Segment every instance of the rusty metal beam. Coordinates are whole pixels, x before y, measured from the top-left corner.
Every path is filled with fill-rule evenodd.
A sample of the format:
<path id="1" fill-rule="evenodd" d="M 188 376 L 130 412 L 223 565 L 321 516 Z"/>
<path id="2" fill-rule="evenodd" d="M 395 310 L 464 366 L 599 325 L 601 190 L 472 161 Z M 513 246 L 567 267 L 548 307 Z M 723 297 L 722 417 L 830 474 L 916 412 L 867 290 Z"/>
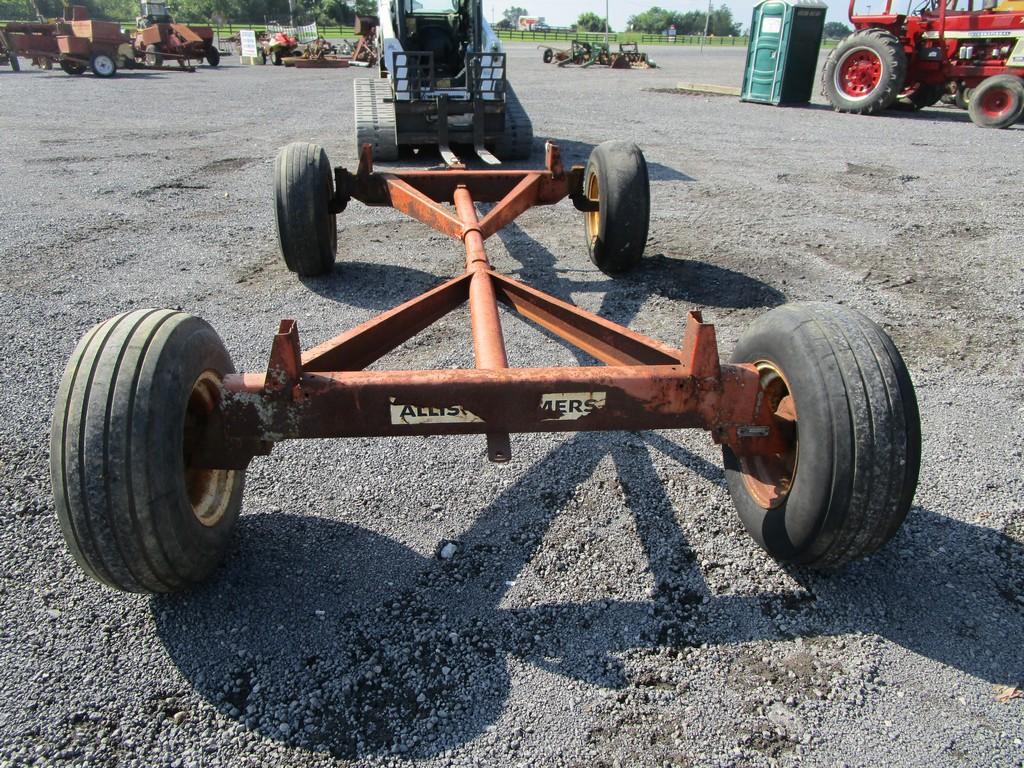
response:
<path id="1" fill-rule="evenodd" d="M 378 316 L 347 332 L 306 352 L 302 357 L 302 368 L 308 372 L 361 370 L 382 357 L 465 302 L 468 297 L 470 275 L 463 274 L 446 282 L 430 291 Z"/>
<path id="2" fill-rule="evenodd" d="M 387 177 L 387 183 L 390 199 L 390 205 L 434 229 L 455 239 L 461 239 L 463 232 L 462 223 L 449 209 L 437 201 L 432 199 L 401 178 Z"/>
<path id="3" fill-rule="evenodd" d="M 492 273 L 499 299 L 513 308 L 520 314 L 603 362 L 610 365 L 666 365 L 679 364 L 682 358 L 679 351 L 573 305 L 555 298 L 499 273 Z"/>

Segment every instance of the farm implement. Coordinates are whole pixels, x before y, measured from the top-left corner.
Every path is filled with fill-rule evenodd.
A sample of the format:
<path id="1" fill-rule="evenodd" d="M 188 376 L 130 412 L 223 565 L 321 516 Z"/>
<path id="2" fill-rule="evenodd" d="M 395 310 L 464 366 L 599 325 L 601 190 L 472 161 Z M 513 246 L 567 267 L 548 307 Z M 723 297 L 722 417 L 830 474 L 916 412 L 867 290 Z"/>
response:
<path id="1" fill-rule="evenodd" d="M 981 127 L 1007 128 L 1024 117 L 1024 4 L 1019 0 L 986 0 L 981 8 L 975 9 L 973 0 L 927 0 L 905 15 L 893 12 L 893 0 L 887 0 L 880 13 L 858 14 L 851 0 L 848 14 L 856 31 L 842 40 L 830 54 L 822 71 L 822 92 L 837 111 L 871 115 L 896 105 L 918 109 L 932 105 L 950 93 L 960 107 L 967 108 L 973 122 Z"/>
<path id="2" fill-rule="evenodd" d="M 570 49 L 555 49 L 544 46 L 537 46 L 543 51 L 542 56 L 544 63 L 556 63 L 559 67 L 575 66 L 586 68 L 593 66 L 602 66 L 614 69 L 647 69 L 656 68 L 656 64 L 644 53 L 640 51 L 637 43 L 620 43 L 618 52 L 612 52 L 611 47 L 604 44 L 577 40 L 572 40 Z"/>
<path id="3" fill-rule="evenodd" d="M 246 468 L 286 440 L 388 436 L 484 435 L 490 461 L 509 462 L 514 433 L 701 428 L 722 446 L 727 484 L 741 518 L 756 542 L 781 561 L 829 569 L 869 554 L 887 542 L 902 524 L 915 491 L 920 453 L 920 431 L 914 390 L 902 359 L 884 330 L 852 309 L 819 304 L 782 306 L 761 317 L 744 333 L 729 363 L 719 359 L 715 329 L 697 311 L 687 314 L 678 346 L 648 338 L 497 272 L 487 257 L 485 242 L 533 206 L 569 200 L 583 215 L 586 248 L 596 268 L 616 276 L 639 264 L 649 229 L 650 195 L 647 166 L 640 149 L 624 141 L 596 146 L 586 166 L 564 167 L 557 147 L 548 143 L 543 170 L 374 170 L 372 146 L 363 147 L 356 172 L 331 166 L 321 146 L 294 142 L 280 151 L 274 166 L 276 218 L 283 259 L 300 276 L 332 273 L 337 255 L 337 218 L 354 199 L 368 206 L 390 206 L 463 244 L 466 265 L 461 274 L 329 341 L 303 351 L 296 321 L 281 320 L 264 371 L 237 374 L 221 339 L 207 322 L 180 311 L 153 309 L 123 313 L 88 330 L 68 363 L 58 394 L 51 431 L 51 474 L 58 515 L 68 546 L 83 570 L 111 588 L 144 592 L 182 590 L 208 577 L 221 561 L 240 512 Z M 475 368 L 456 370 L 365 370 L 373 363 L 467 302 Z M 567 368 L 516 368 L 504 342 L 500 305 L 588 354 L 596 364 Z"/>

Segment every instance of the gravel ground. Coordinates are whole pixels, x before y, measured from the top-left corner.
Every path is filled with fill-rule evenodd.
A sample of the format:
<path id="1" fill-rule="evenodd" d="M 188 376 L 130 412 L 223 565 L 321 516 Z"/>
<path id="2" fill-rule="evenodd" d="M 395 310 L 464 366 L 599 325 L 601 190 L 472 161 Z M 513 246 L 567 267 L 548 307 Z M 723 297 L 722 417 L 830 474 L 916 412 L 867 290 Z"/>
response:
<path id="1" fill-rule="evenodd" d="M 874 118 L 837 115 L 820 105 L 783 109 L 660 91 L 683 79 L 737 83 L 744 63 L 740 50 L 656 50 L 662 69 L 651 72 L 571 71 L 545 67 L 532 46 L 512 46 L 510 70 L 540 137 L 558 138 L 572 160 L 607 138 L 635 139 L 651 162 L 654 204 L 646 267 L 613 282 L 592 268 L 584 253 L 581 220 L 568 203 L 528 212 L 490 248 L 496 267 L 669 343 L 679 340 L 689 307 L 716 322 L 724 355 L 752 318 L 785 301 L 822 299 L 849 303 L 881 321 L 904 351 L 918 388 L 924 427 L 923 469 L 914 507 L 897 538 L 875 556 L 832 576 L 782 569 L 752 544 L 735 517 L 714 446 L 705 434 L 687 432 L 515 437 L 512 464 L 488 465 L 481 438 L 370 440 L 283 445 L 250 467 L 243 514 L 228 562 L 208 584 L 187 594 L 152 598 L 111 593 L 83 576 L 67 554 L 56 523 L 47 472 L 49 415 L 64 362 L 86 328 L 114 313 L 143 306 L 183 307 L 217 327 L 240 369 L 262 370 L 279 317 L 297 317 L 306 346 L 317 343 L 459 271 L 461 249 L 395 212 L 353 206 L 341 216 L 339 267 L 330 278 L 300 282 L 285 270 L 277 254 L 270 200 L 271 157 L 288 140 L 319 140 L 335 163 L 353 165 L 351 81 L 365 72 L 226 67 L 194 74 L 130 73 L 111 82 L 44 72 L 0 73 L 0 245 L 4 413 L 0 431 L 0 764 L 148 765 L 1017 766 L 1024 764 L 1024 700 L 997 703 L 995 686 L 1024 684 L 1024 485 L 1022 481 L 1024 285 L 1019 228 L 1006 223 L 1019 177 L 1024 130 L 983 131 L 948 107 Z M 387 364 L 398 369 L 472 365 L 465 315 L 457 313 L 396 351 Z M 505 331 L 514 366 L 576 364 L 572 351 L 510 317 Z"/>

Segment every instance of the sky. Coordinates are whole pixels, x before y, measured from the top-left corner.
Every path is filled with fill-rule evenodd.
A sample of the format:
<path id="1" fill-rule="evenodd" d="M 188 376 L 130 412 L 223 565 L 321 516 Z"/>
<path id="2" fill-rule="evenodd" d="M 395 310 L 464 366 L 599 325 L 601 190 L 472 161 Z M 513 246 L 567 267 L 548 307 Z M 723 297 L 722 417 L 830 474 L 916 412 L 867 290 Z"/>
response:
<path id="1" fill-rule="evenodd" d="M 484 0 L 488 18 L 501 18 L 502 11 L 506 8 L 516 6 L 525 8 L 533 15 L 544 17 L 549 25 L 556 26 L 566 26 L 575 22 L 581 12 L 592 11 L 603 17 L 605 12 L 605 3 L 601 0 L 571 0 L 567 2 L 554 2 L 550 0 Z M 608 0 L 610 21 L 614 30 L 625 29 L 627 18 L 655 6 L 677 11 L 703 10 L 707 8 L 707 0 L 627 0 Z M 726 4 L 744 28 L 749 25 L 755 0 L 712 0 L 715 6 Z M 847 22 L 848 3 L 840 0 L 829 0 L 828 20 Z M 859 0 L 858 7 L 865 1 Z"/>

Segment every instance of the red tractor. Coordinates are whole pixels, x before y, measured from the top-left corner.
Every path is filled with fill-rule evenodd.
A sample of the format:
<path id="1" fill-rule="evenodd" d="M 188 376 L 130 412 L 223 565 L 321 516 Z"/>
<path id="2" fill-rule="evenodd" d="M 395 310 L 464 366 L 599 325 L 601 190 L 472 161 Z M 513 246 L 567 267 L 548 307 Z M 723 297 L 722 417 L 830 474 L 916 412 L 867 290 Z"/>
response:
<path id="1" fill-rule="evenodd" d="M 917 109 L 935 104 L 947 93 L 956 95 L 957 103 L 968 108 L 972 121 L 981 127 L 1006 128 L 1017 122 L 1024 113 L 1024 0 L 981 0 L 985 6 L 975 11 L 974 0 L 929 0 L 904 14 L 892 12 L 893 0 L 886 0 L 883 13 L 856 15 L 855 0 L 850 0 L 849 17 L 856 31 L 841 41 L 827 59 L 822 74 L 822 91 L 837 111 L 871 115 L 898 104 Z"/>
<path id="2" fill-rule="evenodd" d="M 133 46 L 140 55 L 144 55 L 146 64 L 150 66 L 160 66 L 165 58 L 175 60 L 183 66 L 192 61 L 201 62 L 205 59 L 209 66 L 216 67 L 220 61 L 220 53 L 213 41 L 213 30 L 208 26 L 192 26 L 175 23 L 165 2 L 148 2 L 144 0 L 140 5 L 140 15 L 137 19 L 137 29 Z"/>

